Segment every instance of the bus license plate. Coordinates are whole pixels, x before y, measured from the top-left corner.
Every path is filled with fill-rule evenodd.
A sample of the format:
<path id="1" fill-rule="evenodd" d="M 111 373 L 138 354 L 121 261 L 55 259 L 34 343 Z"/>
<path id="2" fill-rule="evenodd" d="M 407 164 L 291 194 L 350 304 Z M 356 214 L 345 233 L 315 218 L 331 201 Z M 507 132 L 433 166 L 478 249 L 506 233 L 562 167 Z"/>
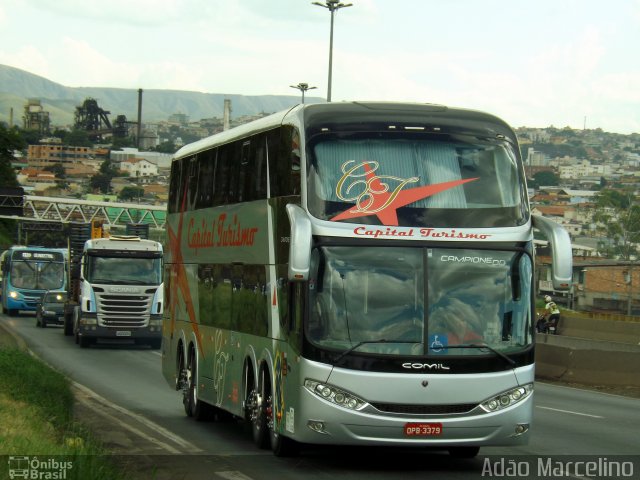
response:
<path id="1" fill-rule="evenodd" d="M 116 336 L 121 337 L 130 337 L 131 335 L 131 331 L 116 331 Z"/>
<path id="2" fill-rule="evenodd" d="M 443 433 L 443 428 L 441 423 L 407 423 L 404 427 L 404 432 L 406 436 L 439 436 Z"/>

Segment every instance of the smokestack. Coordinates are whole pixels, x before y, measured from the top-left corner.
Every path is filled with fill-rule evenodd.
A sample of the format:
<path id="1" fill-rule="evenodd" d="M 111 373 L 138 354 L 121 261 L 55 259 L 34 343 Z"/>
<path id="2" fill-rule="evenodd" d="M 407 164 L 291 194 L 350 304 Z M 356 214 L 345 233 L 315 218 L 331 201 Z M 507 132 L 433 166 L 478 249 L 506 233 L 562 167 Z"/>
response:
<path id="1" fill-rule="evenodd" d="M 223 130 L 227 131 L 230 127 L 231 102 L 231 100 L 229 99 L 225 99 L 224 102 L 223 123 Z"/>
<path id="2" fill-rule="evenodd" d="M 139 151 L 141 147 L 141 142 L 142 120 L 142 94 L 143 90 L 140 88 L 138 91 L 138 106 L 137 129 L 137 147 Z"/>

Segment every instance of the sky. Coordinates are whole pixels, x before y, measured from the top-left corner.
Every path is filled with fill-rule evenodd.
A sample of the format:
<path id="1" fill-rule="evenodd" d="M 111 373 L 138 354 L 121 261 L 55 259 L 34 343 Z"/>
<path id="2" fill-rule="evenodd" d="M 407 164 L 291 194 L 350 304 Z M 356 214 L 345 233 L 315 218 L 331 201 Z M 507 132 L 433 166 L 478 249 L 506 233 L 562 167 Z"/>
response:
<path id="1" fill-rule="evenodd" d="M 599 128 L 612 133 L 640 133 L 640 0 L 350 0 L 353 4 L 334 13 L 332 101 L 366 100 L 432 103 L 488 111 L 517 127 Z M 253 95 L 300 95 L 291 86 L 303 82 L 318 88 L 307 92 L 308 96 L 327 98 L 331 14 L 327 9 L 303 0 L 0 0 L 0 64 L 22 69 L 68 87 L 103 87 L 188 90 L 210 93 Z"/>

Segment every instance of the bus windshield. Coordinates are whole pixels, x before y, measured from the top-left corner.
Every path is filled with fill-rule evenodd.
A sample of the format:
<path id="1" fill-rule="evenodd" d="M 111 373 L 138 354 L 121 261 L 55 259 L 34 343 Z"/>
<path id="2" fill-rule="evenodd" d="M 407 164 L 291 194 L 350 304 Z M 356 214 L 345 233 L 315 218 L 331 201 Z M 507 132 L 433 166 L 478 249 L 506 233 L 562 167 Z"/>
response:
<path id="1" fill-rule="evenodd" d="M 114 257 L 88 255 L 85 267 L 85 279 L 91 283 L 127 284 L 130 285 L 159 285 L 161 282 L 161 258 L 144 258 L 124 257 L 112 256 Z"/>
<path id="2" fill-rule="evenodd" d="M 451 227 L 505 227 L 522 225 L 526 220 L 526 198 L 515 152 L 510 143 L 503 140 L 487 140 L 459 135 L 363 133 L 359 134 L 325 134 L 311 141 L 308 150 L 308 206 L 311 214 L 318 219 L 356 223 L 410 226 Z"/>
<path id="3" fill-rule="evenodd" d="M 11 266 L 10 276 L 12 285 L 17 288 L 36 290 L 53 290 L 63 288 L 65 279 L 65 268 L 64 263 L 46 262 L 42 261 L 14 260 Z"/>
<path id="4" fill-rule="evenodd" d="M 441 355 L 486 355 L 486 350 L 470 348 L 448 348 L 465 345 L 486 345 L 505 354 L 520 351 L 532 343 L 530 310 L 532 265 L 531 258 L 522 252 L 440 248 L 390 247 L 363 247 L 331 246 L 314 249 L 312 256 L 312 275 L 309 283 L 310 311 L 306 334 L 310 342 L 320 348 L 344 351 L 361 342 L 367 342 L 355 349 L 359 354 L 368 353 L 410 356 Z"/>

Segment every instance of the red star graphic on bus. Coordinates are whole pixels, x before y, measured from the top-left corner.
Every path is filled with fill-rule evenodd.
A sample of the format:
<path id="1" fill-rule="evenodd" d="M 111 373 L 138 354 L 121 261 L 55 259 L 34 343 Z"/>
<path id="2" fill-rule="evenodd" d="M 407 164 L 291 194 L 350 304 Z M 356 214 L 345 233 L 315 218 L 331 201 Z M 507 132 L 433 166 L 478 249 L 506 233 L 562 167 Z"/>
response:
<path id="1" fill-rule="evenodd" d="M 385 186 L 370 168 L 365 164 L 366 175 L 365 178 L 370 182 L 371 202 L 363 209 L 354 208 L 352 207 L 333 217 L 331 221 L 343 220 L 348 219 L 372 215 L 376 215 L 383 225 L 398 226 L 397 209 L 422 199 L 452 188 L 478 179 L 478 177 L 474 178 L 457 180 L 412 188 L 406 189 L 399 192 L 389 192 Z"/>
<path id="2" fill-rule="evenodd" d="M 187 188 L 185 188 L 176 236 L 169 223 L 167 223 L 169 242 L 169 248 L 171 252 L 173 264 L 171 265 L 173 276 L 170 286 L 170 299 L 169 306 L 171 313 L 171 330 L 173 333 L 175 326 L 175 311 L 177 304 L 177 297 L 178 289 L 182 293 L 188 316 L 196 337 L 198 349 L 203 357 L 205 356 L 202 346 L 200 333 L 196 318 L 195 312 L 187 278 L 187 274 L 184 266 L 181 248 L 182 230 L 184 213 L 185 209 Z"/>

